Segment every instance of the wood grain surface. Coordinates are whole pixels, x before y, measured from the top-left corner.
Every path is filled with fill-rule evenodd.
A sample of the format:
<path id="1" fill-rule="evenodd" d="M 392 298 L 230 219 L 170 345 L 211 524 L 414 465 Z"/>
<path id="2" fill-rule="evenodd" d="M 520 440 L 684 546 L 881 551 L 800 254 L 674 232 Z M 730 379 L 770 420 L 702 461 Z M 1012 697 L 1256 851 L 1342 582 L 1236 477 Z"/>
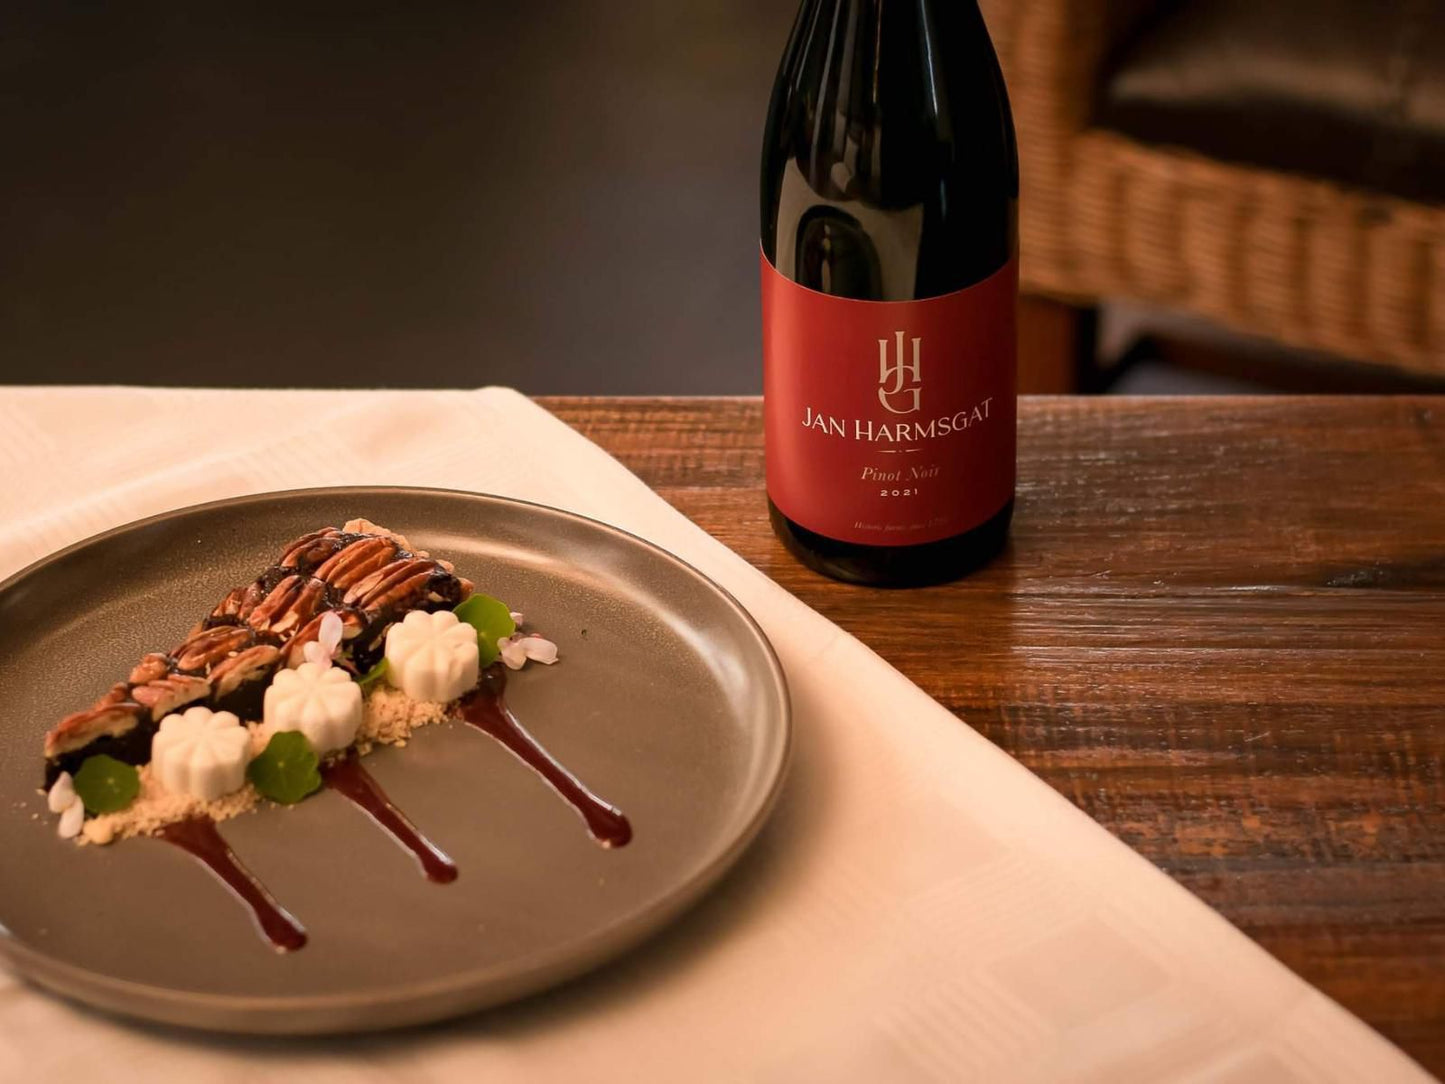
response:
<path id="1" fill-rule="evenodd" d="M 993 565 L 954 585 L 904 591 L 857 588 L 825 580 L 796 564 L 770 533 L 764 497 L 760 401 L 753 399 L 541 399 L 549 408 L 618 457 L 681 511 L 814 608 L 863 640 L 943 704 L 1224 915 L 1288 966 L 1393 1040 L 1437 1075 L 1445 1075 L 1445 412 L 1445 398 L 1024 399 L 1020 408 L 1019 501 L 1010 547 Z"/>

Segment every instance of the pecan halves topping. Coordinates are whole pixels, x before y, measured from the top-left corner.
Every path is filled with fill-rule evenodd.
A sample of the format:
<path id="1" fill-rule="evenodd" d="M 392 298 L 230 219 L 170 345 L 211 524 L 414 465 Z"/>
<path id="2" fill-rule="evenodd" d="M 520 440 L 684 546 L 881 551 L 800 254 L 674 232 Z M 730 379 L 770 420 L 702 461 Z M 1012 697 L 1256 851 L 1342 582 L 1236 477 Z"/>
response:
<path id="1" fill-rule="evenodd" d="M 291 604 L 285 611 L 280 613 L 271 621 L 269 631 L 274 635 L 284 639 L 293 634 L 326 607 L 326 586 L 322 581 L 313 578 L 306 581 Z"/>
<path id="2" fill-rule="evenodd" d="M 209 679 L 215 696 L 219 699 L 232 693 L 242 684 L 265 677 L 275 667 L 281 656 L 281 650 L 273 645 L 260 644 L 249 648 L 217 664 L 210 672 Z"/>
<path id="3" fill-rule="evenodd" d="M 130 700 L 129 694 L 131 685 L 127 683 L 116 683 L 112 688 L 92 705 L 93 709 L 101 708 L 120 704 Z"/>
<path id="4" fill-rule="evenodd" d="M 303 536 L 289 544 L 278 563 L 279 567 L 290 572 L 310 573 L 337 552 L 346 543 L 342 533 L 333 527 L 327 527 Z"/>
<path id="5" fill-rule="evenodd" d="M 233 589 L 212 612 L 204 625 L 233 624 L 244 622 L 266 596 L 266 592 L 259 580 Z"/>
<path id="6" fill-rule="evenodd" d="M 394 561 L 356 584 L 348 591 L 344 599 L 345 605 L 358 607 L 374 619 L 375 615 L 385 610 L 394 608 L 404 601 L 413 598 L 419 602 L 426 597 L 426 586 L 437 567 L 436 562 L 428 558 L 407 557 Z"/>
<path id="7" fill-rule="evenodd" d="M 338 591 L 346 590 L 373 573 L 391 563 L 398 555 L 399 547 L 392 539 L 381 537 L 367 537 L 354 542 L 331 557 L 315 571 L 314 575 Z"/>
<path id="8" fill-rule="evenodd" d="M 207 697 L 211 690 L 211 683 L 205 678 L 178 674 L 133 687 L 130 695 L 134 701 L 149 708 L 152 720 L 159 721 L 178 708 Z"/>
<path id="9" fill-rule="evenodd" d="M 297 597 L 306 581 L 302 576 L 293 574 L 280 580 L 261 602 L 255 606 L 245 619 L 252 628 L 258 631 L 266 631 L 272 620 L 290 607 Z"/>
<path id="10" fill-rule="evenodd" d="M 134 685 L 143 684 L 163 677 L 170 671 L 170 659 L 164 654 L 152 652 L 147 654 L 131 671 L 127 679 L 128 685 Z M 117 686 L 117 688 L 126 688 L 126 686 Z"/>
<path id="11" fill-rule="evenodd" d="M 245 620 L 257 633 L 267 633 L 283 638 L 312 617 L 324 603 L 325 585 L 322 581 L 295 575 L 284 577 L 253 610 Z"/>
<path id="12" fill-rule="evenodd" d="M 415 549 L 404 535 L 381 526 L 365 518 L 355 518 L 343 524 L 342 531 L 347 534 L 354 535 L 380 536 L 394 541 L 401 550 L 410 552 L 412 556 L 425 557 L 431 556 L 424 551 Z"/>
<path id="13" fill-rule="evenodd" d="M 408 610 L 419 609 L 432 597 L 429 588 L 432 582 L 431 570 L 422 570 L 413 576 L 397 582 L 367 599 L 362 611 L 374 621 L 385 615 L 394 615 Z"/>
<path id="14" fill-rule="evenodd" d="M 203 674 L 232 654 L 251 646 L 255 641 L 255 632 L 244 626 L 216 626 L 192 637 L 172 651 L 176 670 L 186 673 Z"/>
<path id="15" fill-rule="evenodd" d="M 67 716 L 46 734 L 44 744 L 45 757 L 50 758 L 81 748 L 102 737 L 115 737 L 132 730 L 147 712 L 139 703 L 123 701 L 116 703 L 103 704 Z"/>
<path id="16" fill-rule="evenodd" d="M 234 588 L 219 602 L 210 615 L 210 620 L 218 620 L 240 616 L 242 602 L 251 584 Z"/>

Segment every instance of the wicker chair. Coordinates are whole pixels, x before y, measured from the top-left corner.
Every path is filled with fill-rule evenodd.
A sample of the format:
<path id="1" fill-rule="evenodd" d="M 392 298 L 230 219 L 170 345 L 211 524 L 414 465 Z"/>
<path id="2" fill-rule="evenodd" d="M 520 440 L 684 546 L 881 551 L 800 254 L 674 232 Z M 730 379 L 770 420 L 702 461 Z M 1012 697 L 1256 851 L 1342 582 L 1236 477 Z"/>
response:
<path id="1" fill-rule="evenodd" d="M 1140 143 L 1090 125 L 1101 67 L 1117 38 L 1151 6 L 1151 0 L 983 0 L 982 4 L 1008 80 L 1018 133 L 1022 169 L 1021 272 L 1025 290 L 1084 306 L 1106 299 L 1130 299 L 1202 315 L 1233 328 L 1294 346 L 1435 375 L 1445 375 L 1445 207 L 1425 205 L 1301 176 L 1226 164 L 1178 149 Z"/>

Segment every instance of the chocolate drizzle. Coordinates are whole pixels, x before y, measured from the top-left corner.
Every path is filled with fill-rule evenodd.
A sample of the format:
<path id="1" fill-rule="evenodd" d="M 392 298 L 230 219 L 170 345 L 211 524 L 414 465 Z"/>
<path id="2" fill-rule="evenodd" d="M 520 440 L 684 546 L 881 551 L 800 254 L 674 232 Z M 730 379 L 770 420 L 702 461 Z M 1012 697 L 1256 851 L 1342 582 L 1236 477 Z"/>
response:
<path id="1" fill-rule="evenodd" d="M 238 860 L 210 817 L 191 818 L 167 825 L 159 832 L 159 838 L 184 850 L 202 862 L 250 911 L 260 931 L 279 952 L 299 951 L 307 942 L 306 931 L 300 924 Z"/>
<path id="2" fill-rule="evenodd" d="M 451 858 L 421 833 L 409 819 L 390 800 L 382 788 L 362 765 L 354 752 L 330 761 L 320 770 L 326 786 L 340 794 L 364 811 L 379 826 L 414 855 L 428 880 L 437 883 L 449 883 L 457 878 L 459 870 Z"/>
<path id="3" fill-rule="evenodd" d="M 520 724 L 505 702 L 506 670 L 499 664 L 493 664 L 483 675 L 480 687 L 459 702 L 459 712 L 464 721 L 490 735 L 541 776 L 583 819 L 592 837 L 605 848 L 622 847 L 632 839 L 632 831 L 629 821 L 621 811 L 591 792 L 544 749 Z"/>

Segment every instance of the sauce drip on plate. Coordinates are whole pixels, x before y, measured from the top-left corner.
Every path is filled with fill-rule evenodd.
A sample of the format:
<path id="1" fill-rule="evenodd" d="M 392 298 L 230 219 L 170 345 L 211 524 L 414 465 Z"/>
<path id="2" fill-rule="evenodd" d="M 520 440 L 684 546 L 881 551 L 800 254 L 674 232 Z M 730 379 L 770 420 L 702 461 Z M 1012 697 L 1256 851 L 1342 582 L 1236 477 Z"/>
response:
<path id="1" fill-rule="evenodd" d="M 210 817 L 194 817 L 164 826 L 159 833 L 160 838 L 188 852 L 204 864 L 239 899 L 249 908 L 260 930 L 278 951 L 289 952 L 302 948 L 307 942 L 307 933 L 300 924 L 238 860 Z"/>
<path id="2" fill-rule="evenodd" d="M 605 848 L 622 847 L 633 838 L 630 823 L 622 812 L 590 791 L 552 756 L 522 727 L 505 702 L 506 670 L 495 664 L 484 673 L 481 686 L 458 702 L 460 718 L 494 738 L 541 777 L 580 814 L 592 837 Z M 251 912 L 260 931 L 278 951 L 291 952 L 307 944 L 307 931 L 238 860 L 210 817 L 201 816 L 169 824 L 160 830 L 159 838 L 182 849 L 203 863 Z M 390 799 L 353 752 L 325 764 L 321 770 L 324 784 L 356 805 L 414 856 L 428 879 L 439 884 L 456 880 L 459 871 L 450 857 L 430 841 Z"/>
<path id="3" fill-rule="evenodd" d="M 458 877 L 458 869 L 452 859 L 418 830 L 400 809 L 393 804 L 381 787 L 362 765 L 354 752 L 333 760 L 322 767 L 321 774 L 325 785 L 349 800 L 369 815 L 371 819 L 414 855 L 428 880 L 437 883 L 449 883 Z"/>
<path id="4" fill-rule="evenodd" d="M 490 735 L 536 772 L 566 801 L 580 814 L 593 838 L 604 847 L 622 847 L 632 839 L 630 822 L 620 810 L 595 795 L 548 753 L 521 725 L 505 702 L 506 670 L 494 663 L 483 675 L 480 687 L 459 701 L 459 712 L 464 721 Z"/>

